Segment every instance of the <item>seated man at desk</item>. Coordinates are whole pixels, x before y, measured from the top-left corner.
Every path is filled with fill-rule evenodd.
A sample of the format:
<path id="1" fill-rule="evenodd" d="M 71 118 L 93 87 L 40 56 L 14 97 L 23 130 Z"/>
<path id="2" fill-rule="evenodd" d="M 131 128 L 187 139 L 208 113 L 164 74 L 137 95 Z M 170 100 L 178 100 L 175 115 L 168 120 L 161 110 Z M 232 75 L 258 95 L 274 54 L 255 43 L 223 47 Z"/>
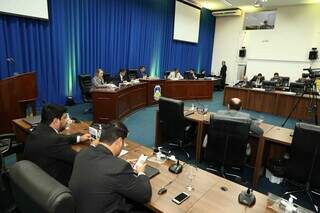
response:
<path id="1" fill-rule="evenodd" d="M 90 139 L 90 134 L 85 134 L 81 136 L 69 135 L 70 136 L 59 134 L 66 126 L 68 118 L 66 108 L 62 106 L 50 104 L 42 107 L 41 118 L 41 122 L 31 133 L 26 140 L 24 154 L 25 158 L 33 162 L 58 181 L 67 186 L 72 170 L 73 164 L 76 154 L 76 153 L 71 147 L 72 144 L 86 141 Z"/>
<path id="2" fill-rule="evenodd" d="M 240 111 L 242 107 L 242 101 L 238 98 L 231 98 L 228 104 L 228 110 L 220 110 L 215 114 L 222 116 L 231 117 L 235 119 L 240 118 L 246 118 L 251 119 L 250 115 L 246 113 Z M 253 134 L 257 135 L 261 135 L 263 134 L 263 130 L 260 128 L 258 123 L 254 121 L 251 122 L 250 130 Z"/>
<path id="3" fill-rule="evenodd" d="M 102 69 L 98 68 L 95 73 L 95 75 L 92 79 L 92 84 L 94 88 L 96 88 L 103 87 L 105 82 L 104 83 L 104 79 L 103 77 L 104 73 Z"/>
<path id="4" fill-rule="evenodd" d="M 167 79 L 172 80 L 179 80 L 183 79 L 183 77 L 180 73 L 179 69 L 177 68 L 176 67 L 175 71 L 170 72 L 169 77 L 168 75 Z"/>
<path id="5" fill-rule="evenodd" d="M 138 80 L 140 78 L 147 78 L 148 76 L 148 74 L 146 72 L 145 65 L 144 67 L 143 65 L 139 67 L 137 72 L 137 76 Z"/>
<path id="6" fill-rule="evenodd" d="M 260 88 L 262 86 L 262 82 L 265 80 L 264 75 L 263 77 L 261 73 L 258 73 L 260 74 L 254 76 L 250 81 L 252 87 L 256 87 Z"/>
<path id="7" fill-rule="evenodd" d="M 186 72 L 185 73 L 185 77 L 184 75 L 185 79 L 192 80 L 196 80 L 197 78 L 195 75 L 194 69 L 190 69 Z"/>
<path id="8" fill-rule="evenodd" d="M 92 146 L 82 151 L 77 155 L 69 185 L 73 195 L 76 205 L 76 212 L 81 213 L 108 212 L 127 212 L 140 210 L 142 204 L 149 202 L 151 198 L 151 187 L 149 179 L 144 173 L 145 165 L 136 166 L 136 171 L 134 171 L 130 163 L 118 157 L 124 145 L 124 141 L 127 136 L 128 130 L 124 124 L 118 121 L 114 121 L 106 125 L 103 123 L 99 143 L 96 147 Z M 135 207 L 132 202 L 136 203 Z"/>
<path id="9" fill-rule="evenodd" d="M 282 82 L 282 80 L 279 75 L 280 74 L 276 72 L 276 74 L 275 72 L 273 78 L 270 79 L 270 81 L 275 81 L 276 83 L 277 88 L 279 86 L 281 86 Z"/>
<path id="10" fill-rule="evenodd" d="M 113 83 L 117 86 L 119 86 L 120 83 L 124 83 L 129 81 L 129 79 L 126 73 L 126 69 L 122 68 L 118 71 L 120 72 L 115 77 L 113 81 Z"/>

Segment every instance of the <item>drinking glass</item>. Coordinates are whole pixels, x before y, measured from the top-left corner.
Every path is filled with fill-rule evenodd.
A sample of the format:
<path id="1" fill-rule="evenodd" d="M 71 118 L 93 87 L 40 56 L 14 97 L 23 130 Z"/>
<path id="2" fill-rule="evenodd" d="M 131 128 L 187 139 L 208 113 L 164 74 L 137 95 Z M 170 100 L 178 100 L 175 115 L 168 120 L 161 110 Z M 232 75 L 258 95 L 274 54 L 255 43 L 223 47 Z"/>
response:
<path id="1" fill-rule="evenodd" d="M 188 170 L 186 174 L 187 175 L 188 183 L 187 187 L 185 188 L 189 191 L 190 191 L 194 190 L 193 181 L 195 179 L 197 171 L 197 168 L 193 166 L 190 165 L 188 168 Z"/>

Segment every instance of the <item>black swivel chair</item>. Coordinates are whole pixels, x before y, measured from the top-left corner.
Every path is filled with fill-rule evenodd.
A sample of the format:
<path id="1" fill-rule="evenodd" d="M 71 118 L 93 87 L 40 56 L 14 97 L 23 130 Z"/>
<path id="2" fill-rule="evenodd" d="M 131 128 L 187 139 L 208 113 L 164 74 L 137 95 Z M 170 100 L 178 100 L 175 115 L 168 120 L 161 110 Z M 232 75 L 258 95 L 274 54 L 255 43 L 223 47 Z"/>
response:
<path id="1" fill-rule="evenodd" d="M 15 212 L 16 212 L 16 208 L 14 200 L 10 189 L 7 170 L 5 166 L 5 160 L 4 158 L 12 154 L 17 153 L 22 153 L 24 148 L 24 144 L 16 141 L 16 137 L 15 134 L 9 133 L 8 134 L 4 134 L 0 135 L 0 171 L 1 175 L 0 180 L 0 212 L 8 213 Z"/>
<path id="2" fill-rule="evenodd" d="M 316 189 L 320 189 L 320 127 L 314 125 L 303 123 L 297 123 L 295 127 L 293 138 L 291 146 L 290 158 L 285 169 L 285 176 L 289 183 L 291 183 L 299 188 L 298 190 L 286 192 L 284 195 L 287 195 L 295 193 L 306 193 L 308 196 L 317 212 L 318 207 L 315 204 L 311 193 L 320 194 L 312 190 Z"/>
<path id="3" fill-rule="evenodd" d="M 75 212 L 75 208 L 73 198 L 70 189 L 61 184 L 42 170 L 42 169 L 33 163 L 29 161 L 24 160 L 16 163 L 11 167 L 9 173 L 10 179 L 10 183 L 12 190 L 18 209 L 23 213 L 71 213 Z"/>
<path id="4" fill-rule="evenodd" d="M 4 134 L 0 135 L 0 154 L 2 159 L 12 154 L 18 154 L 23 152 L 24 148 L 24 144 L 16 141 L 16 135 L 12 133 L 6 133 L 8 134 Z M 1 165 L 0 163 L 0 167 L 4 166 L 4 163 L 2 163 Z"/>
<path id="5" fill-rule="evenodd" d="M 79 74 L 79 83 L 81 91 L 82 97 L 84 103 L 90 103 L 92 102 L 92 98 L 90 90 L 91 90 L 92 86 L 92 79 L 90 75 L 81 74 L 80 76 Z M 92 108 L 88 108 L 90 109 L 86 109 L 84 113 L 88 113 L 92 112 Z"/>
<path id="6" fill-rule="evenodd" d="M 217 170 L 210 167 L 206 169 L 219 173 L 222 177 L 231 176 L 237 178 L 241 180 L 241 177 L 237 175 L 225 172 L 225 168 L 241 168 L 245 165 L 246 157 L 246 150 L 250 128 L 251 120 L 244 118 L 235 118 L 227 116 L 211 115 L 210 120 L 210 125 L 208 131 L 208 138 L 207 143 L 204 150 L 204 160 L 218 167 Z"/>
<path id="7" fill-rule="evenodd" d="M 160 127 L 161 141 L 167 143 L 171 146 L 177 147 L 183 150 L 187 157 L 188 160 L 190 156 L 188 152 L 184 149 L 185 145 L 189 142 L 189 137 L 187 136 L 193 129 L 188 124 L 185 119 L 184 114 L 184 102 L 182 101 L 164 97 L 159 98 L 159 123 Z"/>

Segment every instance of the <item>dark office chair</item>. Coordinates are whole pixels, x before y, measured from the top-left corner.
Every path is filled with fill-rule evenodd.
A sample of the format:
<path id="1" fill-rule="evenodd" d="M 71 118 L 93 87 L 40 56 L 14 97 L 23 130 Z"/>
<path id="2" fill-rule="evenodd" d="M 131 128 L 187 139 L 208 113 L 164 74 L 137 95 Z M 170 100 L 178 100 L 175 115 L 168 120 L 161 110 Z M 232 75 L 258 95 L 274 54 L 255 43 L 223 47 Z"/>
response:
<path id="1" fill-rule="evenodd" d="M 138 78 L 137 75 L 138 69 L 129 69 L 127 70 L 128 74 L 128 78 L 131 80 L 137 79 Z"/>
<path id="2" fill-rule="evenodd" d="M 186 136 L 192 130 L 186 121 L 184 115 L 184 102 L 182 101 L 164 97 L 159 98 L 159 121 L 161 138 L 162 142 L 168 143 L 171 146 L 178 147 L 184 152 L 188 160 L 190 156 L 188 152 L 184 149 L 185 145 L 189 142 L 189 137 Z"/>
<path id="3" fill-rule="evenodd" d="M 314 125 L 303 123 L 297 123 L 295 127 L 293 138 L 291 146 L 290 158 L 287 165 L 285 169 L 285 176 L 289 183 L 291 183 L 299 188 L 298 190 L 286 192 L 284 195 L 287 195 L 295 193 L 306 193 L 311 201 L 317 213 L 318 208 L 314 202 L 312 195 L 312 193 L 319 194 L 312 189 L 320 189 L 320 127 Z"/>
<path id="4" fill-rule="evenodd" d="M 92 79 L 90 75 L 81 75 L 83 74 L 79 75 L 79 83 L 81 91 L 82 97 L 84 103 L 90 103 L 92 102 L 92 98 L 90 90 L 91 90 L 92 86 Z M 88 113 L 92 112 L 92 108 L 91 108 L 84 110 L 84 113 Z"/>
<path id="5" fill-rule="evenodd" d="M 10 179 L 10 183 L 12 190 L 18 209 L 23 213 L 70 213 L 75 212 L 74 202 L 71 193 L 70 189 L 61 184 L 42 170 L 42 169 L 33 163 L 29 161 L 24 160 L 16 163 L 11 167 L 9 173 Z"/>
<path id="6" fill-rule="evenodd" d="M 8 134 L 4 134 L 0 135 L 0 154 L 2 158 L 4 158 L 10 155 L 14 154 L 18 154 L 23 153 L 24 148 L 24 144 L 16 141 L 16 135 L 12 133 L 6 133 Z M 5 165 L 1 163 L 0 167 Z"/>
<path id="7" fill-rule="evenodd" d="M 14 134 L 3 134 L 1 135 L 0 136 L 0 187 L 0 212 L 9 213 L 16 212 L 16 208 L 15 204 L 10 188 L 8 174 L 7 170 L 5 166 L 5 160 L 4 158 L 12 154 L 17 153 L 22 153 L 24 147 L 22 143 L 20 143 L 16 142 L 16 138 Z"/>
<path id="8" fill-rule="evenodd" d="M 281 81 L 281 86 L 285 87 L 289 87 L 290 85 L 289 86 L 290 82 L 290 77 L 282 77 L 284 76 L 280 77 Z"/>
<path id="9" fill-rule="evenodd" d="M 104 73 L 103 78 L 105 83 L 108 83 L 112 82 L 113 78 L 112 78 L 110 73 Z"/>
<path id="10" fill-rule="evenodd" d="M 204 160 L 218 167 L 218 169 L 208 168 L 206 169 L 216 172 L 223 177 L 227 176 L 231 176 L 241 180 L 241 177 L 237 175 L 225 172 L 225 168 L 241 168 L 245 165 L 246 157 L 246 150 L 250 128 L 251 120 L 244 118 L 236 118 L 228 116 L 211 115 L 210 120 L 210 125 L 208 131 L 208 138 L 207 143 L 204 150 Z"/>

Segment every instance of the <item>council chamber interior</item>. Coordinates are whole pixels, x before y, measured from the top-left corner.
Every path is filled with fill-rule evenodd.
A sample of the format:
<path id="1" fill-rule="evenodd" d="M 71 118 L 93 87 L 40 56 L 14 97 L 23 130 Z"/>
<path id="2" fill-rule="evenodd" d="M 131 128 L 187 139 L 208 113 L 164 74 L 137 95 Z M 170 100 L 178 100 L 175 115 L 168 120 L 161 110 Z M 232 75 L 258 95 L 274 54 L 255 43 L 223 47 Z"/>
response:
<path id="1" fill-rule="evenodd" d="M 320 66 L 318 50 L 320 46 L 320 0 L 105 0 L 0 0 L 0 149 L 1 155 L 0 212 L 9 213 L 40 212 L 275 212 L 320 212 Z"/>

